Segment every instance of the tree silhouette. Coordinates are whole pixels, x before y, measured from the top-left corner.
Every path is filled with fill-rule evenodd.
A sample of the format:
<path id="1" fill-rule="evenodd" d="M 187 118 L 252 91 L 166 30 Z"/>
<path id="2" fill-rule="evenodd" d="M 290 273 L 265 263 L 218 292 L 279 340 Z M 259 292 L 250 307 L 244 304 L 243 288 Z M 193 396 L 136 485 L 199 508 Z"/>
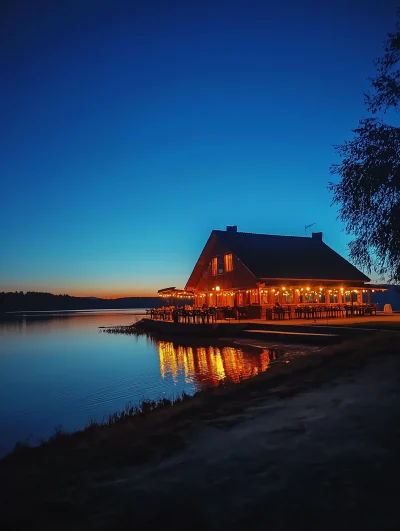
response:
<path id="1" fill-rule="evenodd" d="M 373 116 L 361 119 L 358 126 L 354 131 L 354 138 L 335 148 L 341 159 L 341 163 L 332 165 L 330 173 L 339 175 L 341 179 L 338 183 L 329 183 L 329 188 L 333 193 L 333 204 L 339 204 L 339 219 L 344 223 L 346 232 L 353 235 L 354 239 L 350 244 L 350 258 L 370 273 L 372 269 L 392 282 L 400 282 L 400 129 L 397 121 L 400 98 L 400 12 L 399 9 L 396 31 L 388 35 L 383 57 L 375 61 L 376 75 L 371 81 L 371 91 L 364 96 L 367 109 Z M 385 123 L 384 117 L 392 119 L 392 123 Z"/>

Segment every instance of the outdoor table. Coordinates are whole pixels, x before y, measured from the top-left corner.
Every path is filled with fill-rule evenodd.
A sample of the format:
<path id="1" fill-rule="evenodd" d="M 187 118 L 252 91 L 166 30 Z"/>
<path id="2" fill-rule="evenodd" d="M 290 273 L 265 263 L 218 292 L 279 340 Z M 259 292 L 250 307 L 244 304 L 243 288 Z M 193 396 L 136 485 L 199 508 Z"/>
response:
<path id="1" fill-rule="evenodd" d="M 312 316 L 312 308 L 309 306 L 306 306 L 302 307 L 303 318 L 308 319 L 310 319 Z"/>
<path id="2" fill-rule="evenodd" d="M 366 314 L 367 306 L 365 305 L 355 305 L 357 306 L 352 306 L 351 312 L 352 316 L 363 316 Z"/>
<path id="3" fill-rule="evenodd" d="M 346 316 L 347 318 L 360 315 L 359 314 L 359 310 L 357 306 L 349 305 L 345 305 L 344 309 L 345 309 Z"/>
<path id="4" fill-rule="evenodd" d="M 332 306 L 330 309 L 330 316 L 335 317 L 343 317 L 345 314 L 346 316 L 346 311 L 344 307 L 339 305 L 335 306 Z"/>
<path id="5" fill-rule="evenodd" d="M 172 312 L 171 310 L 163 309 L 151 309 L 150 312 L 151 319 L 160 320 L 170 320 L 172 317 Z"/>
<path id="6" fill-rule="evenodd" d="M 300 307 L 295 307 L 294 310 L 295 317 L 296 319 L 300 319 L 302 316 L 302 308 Z"/>
<path id="7" fill-rule="evenodd" d="M 376 315 L 377 307 L 377 306 L 373 304 L 371 305 L 367 305 L 365 309 L 365 315 Z"/>
<path id="8" fill-rule="evenodd" d="M 272 313 L 274 319 L 283 320 L 284 320 L 285 316 L 285 309 L 282 307 L 274 307 Z"/>
<path id="9" fill-rule="evenodd" d="M 326 310 L 326 316 L 329 317 L 337 317 L 338 315 L 338 310 L 337 306 L 328 306 Z"/>
<path id="10" fill-rule="evenodd" d="M 210 309 L 203 310 L 203 323 L 205 323 L 209 324 L 211 322 L 212 323 L 216 321 L 216 310 L 213 308 L 208 308 Z"/>
<path id="11" fill-rule="evenodd" d="M 292 319 L 292 310 L 290 306 L 289 306 L 285 308 L 284 309 L 284 319 L 286 315 L 289 320 Z"/>

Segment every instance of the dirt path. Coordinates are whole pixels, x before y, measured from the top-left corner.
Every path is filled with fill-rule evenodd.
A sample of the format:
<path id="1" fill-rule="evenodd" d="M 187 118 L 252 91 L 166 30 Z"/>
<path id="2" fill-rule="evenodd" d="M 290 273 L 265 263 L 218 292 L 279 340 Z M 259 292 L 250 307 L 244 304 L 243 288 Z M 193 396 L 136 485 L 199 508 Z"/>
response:
<path id="1" fill-rule="evenodd" d="M 163 521 L 163 529 L 191 528 L 226 529 L 268 529 L 278 530 L 301 529 L 351 529 L 376 530 L 399 529 L 398 509 L 400 461 L 400 359 L 388 357 L 370 364 L 358 374 L 342 377 L 320 387 L 285 399 L 259 400 L 238 415 L 232 415 L 208 422 L 191 434 L 184 450 L 158 464 L 122 474 L 121 496 L 132 498 L 133 514 L 144 513 L 143 521 Z"/>

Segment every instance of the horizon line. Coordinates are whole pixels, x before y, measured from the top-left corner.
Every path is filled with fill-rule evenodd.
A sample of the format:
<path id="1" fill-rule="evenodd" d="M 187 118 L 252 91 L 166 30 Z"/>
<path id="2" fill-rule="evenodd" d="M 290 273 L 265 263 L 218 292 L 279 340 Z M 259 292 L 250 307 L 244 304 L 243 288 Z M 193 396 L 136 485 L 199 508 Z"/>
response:
<path id="1" fill-rule="evenodd" d="M 55 296 L 67 296 L 79 298 L 94 298 L 108 300 L 112 300 L 124 298 L 158 298 L 157 293 L 151 294 L 111 294 L 109 293 L 100 295 L 88 294 L 66 293 L 58 293 L 47 291 L 29 289 L 27 290 L 6 290 L 2 289 L 1 293 L 9 293 L 13 294 L 22 292 L 25 296 L 28 292 L 29 293 L 49 294 Z"/>

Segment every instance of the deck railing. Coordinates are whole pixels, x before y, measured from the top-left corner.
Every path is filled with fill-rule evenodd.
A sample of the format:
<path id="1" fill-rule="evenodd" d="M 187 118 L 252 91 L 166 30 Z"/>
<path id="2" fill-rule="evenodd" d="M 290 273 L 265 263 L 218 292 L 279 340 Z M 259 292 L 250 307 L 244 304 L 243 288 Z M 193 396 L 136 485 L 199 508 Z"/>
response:
<path id="1" fill-rule="evenodd" d="M 267 307 L 261 314 L 261 319 L 272 320 L 295 319 L 312 319 L 312 320 L 329 318 L 350 317 L 356 317 L 376 315 L 377 309 L 377 304 L 349 305 L 327 305 L 315 304 L 313 305 L 294 305 Z M 248 318 L 248 312 L 247 307 L 225 307 L 196 309 L 191 309 L 168 307 L 170 308 L 157 308 L 146 311 L 146 315 L 155 320 L 167 320 L 182 323 L 190 323 L 199 324 L 214 323 L 218 320 L 228 320 L 233 319 L 240 320 Z"/>

